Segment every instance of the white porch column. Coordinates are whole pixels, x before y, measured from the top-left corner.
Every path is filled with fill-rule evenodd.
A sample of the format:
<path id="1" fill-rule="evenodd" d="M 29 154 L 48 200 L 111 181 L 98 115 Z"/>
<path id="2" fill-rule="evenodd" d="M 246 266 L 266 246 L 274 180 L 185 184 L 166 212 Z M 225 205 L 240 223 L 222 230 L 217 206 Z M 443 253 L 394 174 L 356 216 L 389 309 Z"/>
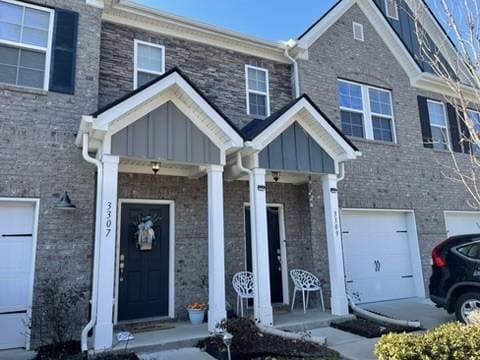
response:
<path id="1" fill-rule="evenodd" d="M 332 314 L 337 315 L 348 315 L 348 303 L 346 294 L 342 244 L 341 237 L 337 188 L 337 175 L 324 175 L 322 179 L 324 208 L 325 215 L 327 243 L 331 293 L 331 306 Z"/>
<path id="2" fill-rule="evenodd" d="M 102 194 L 101 217 L 101 224 L 97 224 L 100 228 L 101 232 L 99 258 L 100 256 L 99 266 L 97 312 L 97 317 L 94 332 L 94 350 L 103 350 L 111 347 L 113 338 L 113 315 L 114 293 L 115 257 L 116 236 L 117 226 L 118 172 L 119 158 L 115 156 L 104 155 L 102 159 L 103 169 Z"/>
<path id="3" fill-rule="evenodd" d="M 209 296 L 208 327 L 209 331 L 214 332 L 216 325 L 226 318 L 225 297 L 225 263 L 224 240 L 224 224 L 223 187 L 223 166 L 208 166 L 207 172 L 208 182 L 208 250 L 209 254 L 208 258 L 209 270 Z"/>
<path id="4" fill-rule="evenodd" d="M 254 316 L 257 321 L 264 325 L 273 325 L 273 313 L 271 304 L 270 285 L 269 262 L 268 234 L 267 219 L 266 186 L 265 175 L 266 173 L 264 169 L 254 168 L 251 175 L 250 182 L 250 205 L 251 223 L 252 263 L 252 268 L 254 276 L 255 295 L 254 300 Z"/>

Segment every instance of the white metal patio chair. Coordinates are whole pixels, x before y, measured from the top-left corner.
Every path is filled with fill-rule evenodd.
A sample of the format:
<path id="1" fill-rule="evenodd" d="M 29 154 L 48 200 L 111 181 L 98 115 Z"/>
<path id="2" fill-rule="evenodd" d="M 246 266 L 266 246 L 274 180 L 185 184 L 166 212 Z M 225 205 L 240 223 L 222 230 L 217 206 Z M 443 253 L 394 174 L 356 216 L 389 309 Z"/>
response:
<path id="1" fill-rule="evenodd" d="M 254 283 L 253 272 L 243 271 L 235 274 L 232 280 L 232 284 L 237 294 L 237 315 L 239 312 L 239 304 L 240 306 L 240 312 L 242 318 L 244 316 L 243 307 L 243 299 L 254 299 Z"/>
<path id="2" fill-rule="evenodd" d="M 320 280 L 314 275 L 307 271 L 299 269 L 294 269 L 290 271 L 290 275 L 294 284 L 294 293 L 293 293 L 291 310 L 293 311 L 295 300 L 296 292 L 301 290 L 303 301 L 303 308 L 305 314 L 308 307 L 309 297 L 310 292 L 319 291 L 322 309 L 322 311 L 325 311 L 323 292 L 322 286 Z M 305 297 L 305 293 L 307 293 L 306 300 Z"/>

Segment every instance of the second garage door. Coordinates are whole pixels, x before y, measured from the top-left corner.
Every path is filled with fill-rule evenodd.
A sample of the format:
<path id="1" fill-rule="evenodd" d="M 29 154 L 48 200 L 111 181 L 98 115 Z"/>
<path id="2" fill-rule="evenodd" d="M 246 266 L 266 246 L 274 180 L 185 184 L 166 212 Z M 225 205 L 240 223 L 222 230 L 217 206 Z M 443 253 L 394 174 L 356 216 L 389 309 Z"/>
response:
<path id="1" fill-rule="evenodd" d="M 445 212 L 445 218 L 448 237 L 453 236 L 459 235 L 480 233 L 480 212 Z"/>
<path id="2" fill-rule="evenodd" d="M 402 212 L 351 210 L 343 210 L 342 215 L 342 235 L 344 250 L 344 257 L 347 287 L 347 291 L 357 303 L 365 303 L 415 297 L 416 293 L 414 267 L 412 263 L 412 254 L 410 234 L 411 230 L 407 221 L 410 214 Z"/>

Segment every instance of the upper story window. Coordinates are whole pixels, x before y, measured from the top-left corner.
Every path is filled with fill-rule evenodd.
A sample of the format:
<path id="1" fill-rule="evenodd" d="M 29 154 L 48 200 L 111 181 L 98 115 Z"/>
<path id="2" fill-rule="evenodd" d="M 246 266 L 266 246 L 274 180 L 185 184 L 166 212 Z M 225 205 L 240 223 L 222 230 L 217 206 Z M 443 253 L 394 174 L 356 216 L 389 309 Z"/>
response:
<path id="1" fill-rule="evenodd" d="M 246 78 L 247 100 L 247 114 L 253 116 L 266 117 L 270 115 L 269 90 L 269 83 L 268 70 L 248 65 L 246 65 Z"/>
<path id="2" fill-rule="evenodd" d="M 355 137 L 388 142 L 395 142 L 394 120 L 393 113 L 391 92 L 387 90 L 343 80 L 339 80 L 338 87 L 342 129 L 346 135 Z"/>
<path id="3" fill-rule="evenodd" d="M 448 150 L 450 145 L 449 136 L 448 123 L 445 106 L 442 102 L 435 101 L 431 100 L 427 100 L 428 111 L 429 115 L 429 119 L 432 137 L 433 148 L 440 150 Z"/>
<path id="4" fill-rule="evenodd" d="M 397 0 L 385 0 L 385 5 L 387 18 L 388 17 L 392 19 L 397 20 L 399 19 L 399 15 L 398 8 Z"/>
<path id="5" fill-rule="evenodd" d="M 0 0 L 0 82 L 21 86 L 44 89 L 48 89 L 54 11 L 46 8 L 11 0 Z"/>
<path id="6" fill-rule="evenodd" d="M 165 47 L 161 45 L 146 42 L 138 40 L 134 40 L 134 87 L 135 89 L 149 82 L 165 72 Z"/>

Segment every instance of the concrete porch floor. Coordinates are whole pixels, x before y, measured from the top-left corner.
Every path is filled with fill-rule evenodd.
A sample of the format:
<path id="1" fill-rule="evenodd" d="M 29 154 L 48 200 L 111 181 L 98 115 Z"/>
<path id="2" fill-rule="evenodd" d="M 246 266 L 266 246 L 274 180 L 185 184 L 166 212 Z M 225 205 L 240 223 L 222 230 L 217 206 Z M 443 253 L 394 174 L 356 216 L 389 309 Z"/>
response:
<path id="1" fill-rule="evenodd" d="M 128 349 L 133 350 L 138 353 L 175 349 L 195 346 L 198 341 L 210 336 L 206 323 L 199 325 L 192 325 L 188 322 L 176 322 L 174 328 L 167 329 L 133 333 L 134 339 L 127 342 L 118 342 L 114 336 L 114 350 L 123 350 Z M 274 327 L 281 329 L 293 331 L 306 331 L 316 328 L 329 326 L 330 323 L 344 320 L 352 317 L 350 314 L 344 317 L 336 316 L 318 309 L 310 309 L 304 315 L 303 310 L 285 311 L 276 312 L 274 315 Z"/>

